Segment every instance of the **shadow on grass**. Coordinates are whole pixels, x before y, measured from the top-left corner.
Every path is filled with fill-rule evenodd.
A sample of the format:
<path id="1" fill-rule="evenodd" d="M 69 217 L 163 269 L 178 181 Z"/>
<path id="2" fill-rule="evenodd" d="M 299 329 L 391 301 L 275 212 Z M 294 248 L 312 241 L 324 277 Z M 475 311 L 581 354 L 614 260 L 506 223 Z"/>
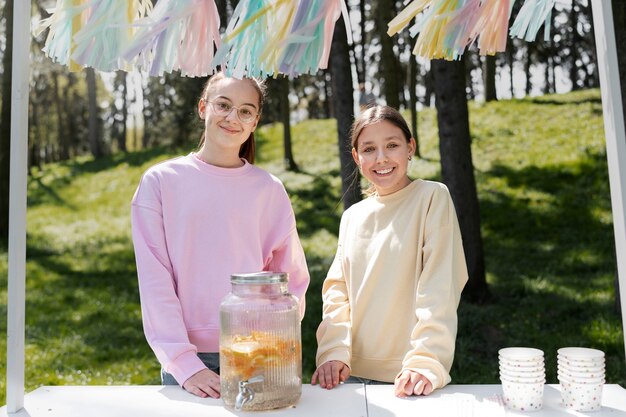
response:
<path id="1" fill-rule="evenodd" d="M 586 103 L 599 104 L 603 103 L 600 96 L 592 96 L 586 95 L 573 98 L 575 96 L 567 96 L 566 98 L 562 97 L 549 95 L 550 96 L 538 97 L 531 99 L 525 99 L 523 100 L 534 104 L 547 105 L 562 105 L 581 104 Z"/>
<path id="2" fill-rule="evenodd" d="M 28 206 L 33 207 L 42 204 L 48 203 L 63 207 L 67 207 L 73 210 L 78 210 L 75 206 L 70 205 L 54 190 L 59 190 L 68 186 L 77 178 L 84 174 L 96 173 L 110 170 L 122 165 L 135 166 L 140 166 L 149 161 L 162 157 L 165 161 L 169 154 L 177 151 L 164 147 L 157 147 L 149 149 L 133 152 L 123 153 L 117 153 L 113 155 L 104 156 L 96 159 L 76 159 L 58 163 L 58 167 L 69 167 L 69 172 L 65 175 L 60 175 L 56 177 L 44 184 L 42 180 L 45 172 L 29 176 Z"/>
<path id="3" fill-rule="evenodd" d="M 558 383 L 556 376 L 556 356 L 558 348 L 566 346 L 582 346 L 598 348 L 606 352 L 607 382 L 625 384 L 626 376 L 621 319 L 612 302 L 615 256 L 612 224 L 598 220 L 598 212 L 610 212 L 606 156 L 602 154 L 589 154 L 580 164 L 545 168 L 531 166 L 518 170 L 503 166 L 496 166 L 482 176 L 504 179 L 513 193 L 485 194 L 481 200 L 481 215 L 487 268 L 492 277 L 491 288 L 495 299 L 490 305 L 478 306 L 462 301 L 459 311 L 459 327 L 456 358 L 452 372 L 455 383 L 498 383 L 498 349 L 507 346 L 532 346 L 545 350 L 548 383 Z"/>
<path id="4" fill-rule="evenodd" d="M 88 369 L 106 364 L 123 363 L 133 359 L 144 359 L 152 355 L 143 335 L 133 248 L 130 241 L 125 238 L 113 238 L 104 240 L 90 247 L 75 247 L 71 253 L 63 254 L 44 249 L 50 245 L 38 237 L 30 240 L 27 250 L 29 262 L 36 264 L 37 268 L 30 268 L 30 276 L 27 282 L 27 339 L 29 344 L 36 345 L 43 351 L 57 351 L 51 369 Z M 64 364 L 63 358 L 70 354 L 75 356 Z"/>
<path id="5" fill-rule="evenodd" d="M 78 175 L 86 173 L 94 173 L 109 170 L 123 164 L 131 166 L 140 166 L 151 160 L 161 156 L 168 155 L 177 151 L 169 147 L 161 146 L 137 151 L 124 153 L 120 152 L 112 155 L 108 155 L 95 159 L 67 161 L 67 165 L 71 167 L 73 175 Z M 181 156 L 187 152 L 181 151 Z"/>

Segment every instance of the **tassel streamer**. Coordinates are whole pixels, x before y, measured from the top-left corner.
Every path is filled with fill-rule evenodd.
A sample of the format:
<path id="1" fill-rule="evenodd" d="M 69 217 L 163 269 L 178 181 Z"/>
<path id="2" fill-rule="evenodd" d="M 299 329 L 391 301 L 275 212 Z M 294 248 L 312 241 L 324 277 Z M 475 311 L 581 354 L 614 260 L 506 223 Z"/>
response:
<path id="1" fill-rule="evenodd" d="M 92 67 L 102 71 L 111 71 L 131 68 L 121 58 L 123 49 L 131 42 L 133 35 L 133 21 L 143 17 L 151 8 L 151 2 L 147 0 L 136 0 L 122 3 L 118 0 L 90 0 L 86 5 L 86 22 L 74 37 L 76 47 L 71 56 L 73 60 L 82 65 Z"/>
<path id="2" fill-rule="evenodd" d="M 530 42 L 534 41 L 541 25 L 545 24 L 544 35 L 544 41 L 550 41 L 550 25 L 552 10 L 557 0 L 526 0 L 519 12 L 510 30 L 510 36 L 519 38 Z"/>
<path id="3" fill-rule="evenodd" d="M 214 44 L 219 44 L 219 15 L 214 0 L 189 0 L 185 1 L 165 0 L 160 0 L 147 18 L 137 20 L 135 24 L 139 29 L 133 41 L 123 54 L 124 59 L 128 61 L 136 60 L 136 65 L 153 76 L 180 70 L 182 75 L 189 76 L 205 76 L 212 72 L 209 64 L 213 58 Z"/>
<path id="4" fill-rule="evenodd" d="M 265 0 L 241 0 L 237 5 L 222 41 L 222 45 L 217 50 L 212 66 L 216 68 L 219 64 L 222 70 L 229 75 L 240 78 L 246 75 L 257 77 L 262 77 L 266 74 L 263 70 L 258 59 L 267 45 L 269 29 L 272 23 L 272 13 L 289 0 L 280 0 L 273 2 Z M 274 75 L 272 72 L 266 75 Z"/>
<path id="5" fill-rule="evenodd" d="M 286 41 L 287 45 L 284 51 L 280 68 L 281 73 L 291 76 L 306 73 L 313 74 L 319 69 L 327 68 L 330 51 L 335 24 L 341 14 L 343 15 L 348 35 L 348 42 L 352 44 L 352 38 L 347 9 L 343 0 L 333 1 L 301 0 L 291 33 Z"/>
<path id="6" fill-rule="evenodd" d="M 275 76 L 281 73 L 292 77 L 305 73 L 315 73 L 318 69 L 327 67 L 335 24 L 342 13 L 349 29 L 348 12 L 344 0 L 241 0 L 238 5 L 227 29 L 221 46 L 216 53 L 213 67 L 220 65 L 227 74 L 240 78 L 245 74 L 252 76 Z M 349 42 L 352 42 L 351 30 L 347 30 Z"/>
<path id="7" fill-rule="evenodd" d="M 388 24 L 388 34 L 392 36 L 407 26 L 411 20 L 415 18 L 415 23 L 409 30 L 412 37 L 418 36 L 413 52 L 416 55 L 430 59 L 458 59 L 471 44 L 477 43 L 480 55 L 491 55 L 506 50 L 507 30 L 512 8 L 515 0 L 413 0 L 393 19 Z M 549 26 L 552 9 L 556 0 L 526 0 L 510 32 L 511 36 L 522 37 L 528 41 L 533 41 L 541 25 L 544 21 L 546 32 L 545 39 L 549 40 Z"/>
<path id="8" fill-rule="evenodd" d="M 506 50 L 507 38 L 507 29 L 513 5 L 515 0 L 490 0 L 485 2 L 483 11 L 480 19 L 477 23 L 480 32 L 480 36 L 478 40 L 478 47 L 481 55 L 494 55 L 498 52 L 502 52 Z"/>
<path id="9" fill-rule="evenodd" d="M 55 62 L 70 66 L 70 70 L 77 70 L 77 65 L 70 62 L 70 54 L 75 48 L 73 37 L 79 30 L 82 25 L 83 13 L 86 7 L 81 0 L 57 0 L 56 6 L 52 11 L 51 16 L 41 21 L 39 29 L 36 34 L 48 28 L 49 30 L 44 46 L 42 50 Z"/>

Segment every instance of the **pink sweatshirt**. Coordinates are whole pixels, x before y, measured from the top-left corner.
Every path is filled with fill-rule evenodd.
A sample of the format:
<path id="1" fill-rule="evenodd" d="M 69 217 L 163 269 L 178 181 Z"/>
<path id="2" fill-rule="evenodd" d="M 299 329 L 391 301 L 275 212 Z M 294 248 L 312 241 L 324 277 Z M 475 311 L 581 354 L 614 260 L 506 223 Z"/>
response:
<path id="1" fill-rule="evenodd" d="M 134 196 L 131 209 L 132 231 L 138 274 L 143 321 L 146 338 L 166 372 L 171 373 L 181 385 L 194 374 L 205 368 L 196 352 L 219 352 L 219 309 L 222 298 L 230 292 L 230 274 L 276 270 L 289 273 L 289 292 L 299 299 L 302 316 L 305 308 L 305 293 L 310 281 L 304 254 L 297 234 L 294 214 L 288 197 L 280 180 L 260 168 L 248 163 L 239 168 L 221 168 L 204 163 L 192 153 L 155 165 L 146 171 Z"/>

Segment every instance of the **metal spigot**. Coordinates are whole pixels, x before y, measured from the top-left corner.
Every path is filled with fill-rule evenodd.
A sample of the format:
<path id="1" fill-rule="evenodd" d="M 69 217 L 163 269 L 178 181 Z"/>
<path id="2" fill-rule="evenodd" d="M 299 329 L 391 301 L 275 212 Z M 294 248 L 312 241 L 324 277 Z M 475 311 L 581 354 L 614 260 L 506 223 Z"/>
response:
<path id="1" fill-rule="evenodd" d="M 239 392 L 236 397 L 235 404 L 235 410 L 241 411 L 244 405 L 254 399 L 255 392 L 249 385 L 254 383 L 263 382 L 265 378 L 261 375 L 253 377 L 246 381 L 239 381 L 238 385 L 239 387 Z"/>

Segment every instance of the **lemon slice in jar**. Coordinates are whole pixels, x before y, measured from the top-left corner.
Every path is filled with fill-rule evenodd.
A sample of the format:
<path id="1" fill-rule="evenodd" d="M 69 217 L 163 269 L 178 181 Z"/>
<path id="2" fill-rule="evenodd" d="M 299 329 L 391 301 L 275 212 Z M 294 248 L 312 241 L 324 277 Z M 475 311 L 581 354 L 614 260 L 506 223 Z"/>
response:
<path id="1" fill-rule="evenodd" d="M 256 341 L 239 341 L 241 342 L 236 342 L 232 344 L 231 348 L 233 353 L 245 355 L 249 355 L 260 348 L 260 344 Z"/>

